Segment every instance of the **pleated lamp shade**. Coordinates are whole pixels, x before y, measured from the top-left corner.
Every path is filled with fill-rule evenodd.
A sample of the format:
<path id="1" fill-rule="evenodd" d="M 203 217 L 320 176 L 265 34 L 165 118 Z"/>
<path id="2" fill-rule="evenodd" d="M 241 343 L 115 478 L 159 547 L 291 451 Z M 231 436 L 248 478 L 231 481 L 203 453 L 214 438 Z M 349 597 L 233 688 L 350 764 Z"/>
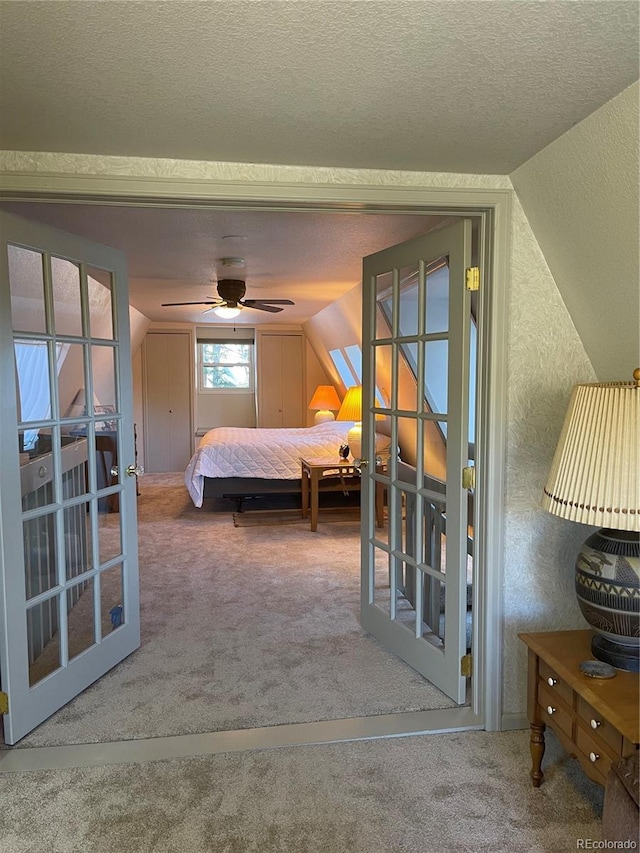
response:
<path id="1" fill-rule="evenodd" d="M 640 369 L 634 372 L 635 381 L 595 384 L 579 384 L 574 389 L 544 492 L 542 506 L 557 516 L 581 523 L 620 530 L 640 531 Z"/>
<path id="2" fill-rule="evenodd" d="M 354 386 L 346 390 L 347 391 L 341 405 L 336 419 L 342 421 L 361 421 L 362 417 L 362 390 L 361 386 Z"/>
<path id="3" fill-rule="evenodd" d="M 347 436 L 347 442 L 350 449 L 350 455 L 355 459 L 360 459 L 362 450 L 362 386 L 354 386 L 347 389 L 346 393 L 336 419 L 339 421 L 354 421 L 353 425 L 349 430 Z"/>

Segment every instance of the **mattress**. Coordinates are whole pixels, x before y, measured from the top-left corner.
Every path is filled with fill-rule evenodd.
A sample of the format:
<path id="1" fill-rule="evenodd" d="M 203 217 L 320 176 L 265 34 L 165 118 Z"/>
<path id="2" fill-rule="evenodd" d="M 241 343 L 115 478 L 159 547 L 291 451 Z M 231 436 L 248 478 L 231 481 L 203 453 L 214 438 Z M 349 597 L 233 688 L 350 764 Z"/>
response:
<path id="1" fill-rule="evenodd" d="M 201 441 L 185 472 L 185 484 L 196 507 L 202 506 L 204 482 L 204 477 L 217 478 L 225 477 L 273 479 L 278 480 L 300 480 L 300 457 L 326 459 L 338 456 L 340 444 L 346 443 L 347 433 L 354 423 L 346 421 L 334 421 L 306 428 L 272 429 L 261 429 L 226 427 L 216 428 L 207 432 Z"/>

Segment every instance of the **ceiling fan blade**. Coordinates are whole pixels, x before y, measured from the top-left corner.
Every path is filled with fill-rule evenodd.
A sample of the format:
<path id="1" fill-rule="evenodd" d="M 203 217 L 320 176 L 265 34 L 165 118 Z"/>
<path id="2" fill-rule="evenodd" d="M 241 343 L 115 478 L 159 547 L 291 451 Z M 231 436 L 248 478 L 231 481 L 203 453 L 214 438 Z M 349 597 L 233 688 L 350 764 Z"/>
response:
<path id="1" fill-rule="evenodd" d="M 255 306 L 256 304 L 289 305 L 294 305 L 295 303 L 288 299 L 270 299 L 262 298 L 260 299 L 247 299 L 243 300 L 243 304 L 247 305 L 249 307 Z"/>
<path id="2" fill-rule="evenodd" d="M 196 302 L 191 302 L 169 303 L 163 303 L 161 307 L 170 307 L 188 305 L 209 305 L 213 306 L 221 303 L 216 302 L 212 302 L 208 301 L 207 302 L 201 301 Z"/>
<path id="3" fill-rule="evenodd" d="M 277 313 L 283 311 L 283 308 L 263 303 L 257 300 L 249 300 L 245 302 L 238 303 L 244 307 L 259 310 L 265 311 L 273 313 Z"/>

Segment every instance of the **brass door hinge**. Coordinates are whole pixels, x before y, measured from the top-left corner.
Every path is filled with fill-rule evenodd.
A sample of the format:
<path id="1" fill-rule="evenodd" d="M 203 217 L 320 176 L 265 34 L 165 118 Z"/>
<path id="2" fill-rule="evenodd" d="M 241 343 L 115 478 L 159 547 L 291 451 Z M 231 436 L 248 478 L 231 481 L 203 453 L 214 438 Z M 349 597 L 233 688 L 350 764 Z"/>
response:
<path id="1" fill-rule="evenodd" d="M 8 693 L 0 691 L 0 715 L 9 714 Z"/>
<path id="2" fill-rule="evenodd" d="M 471 677 L 472 673 L 472 654 L 465 654 L 461 659 L 461 675 L 464 677 Z"/>
<path id="3" fill-rule="evenodd" d="M 465 282 L 466 289 L 469 291 L 478 291 L 480 284 L 480 272 L 479 267 L 470 267 L 466 269 Z"/>
<path id="4" fill-rule="evenodd" d="M 468 490 L 475 489 L 476 485 L 475 466 L 471 466 L 469 467 L 464 467 L 462 470 L 462 485 L 463 489 Z"/>

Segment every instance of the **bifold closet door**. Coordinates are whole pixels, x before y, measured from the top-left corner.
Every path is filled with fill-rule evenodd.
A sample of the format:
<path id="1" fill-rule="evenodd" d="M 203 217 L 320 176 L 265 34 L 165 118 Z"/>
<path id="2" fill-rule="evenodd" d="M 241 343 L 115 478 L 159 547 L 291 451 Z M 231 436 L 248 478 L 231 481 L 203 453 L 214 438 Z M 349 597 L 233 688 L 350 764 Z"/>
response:
<path id="1" fill-rule="evenodd" d="M 188 333 L 148 333 L 145 339 L 144 350 L 145 443 L 146 470 L 150 473 L 183 471 L 186 467 L 191 455 L 191 339 Z"/>

